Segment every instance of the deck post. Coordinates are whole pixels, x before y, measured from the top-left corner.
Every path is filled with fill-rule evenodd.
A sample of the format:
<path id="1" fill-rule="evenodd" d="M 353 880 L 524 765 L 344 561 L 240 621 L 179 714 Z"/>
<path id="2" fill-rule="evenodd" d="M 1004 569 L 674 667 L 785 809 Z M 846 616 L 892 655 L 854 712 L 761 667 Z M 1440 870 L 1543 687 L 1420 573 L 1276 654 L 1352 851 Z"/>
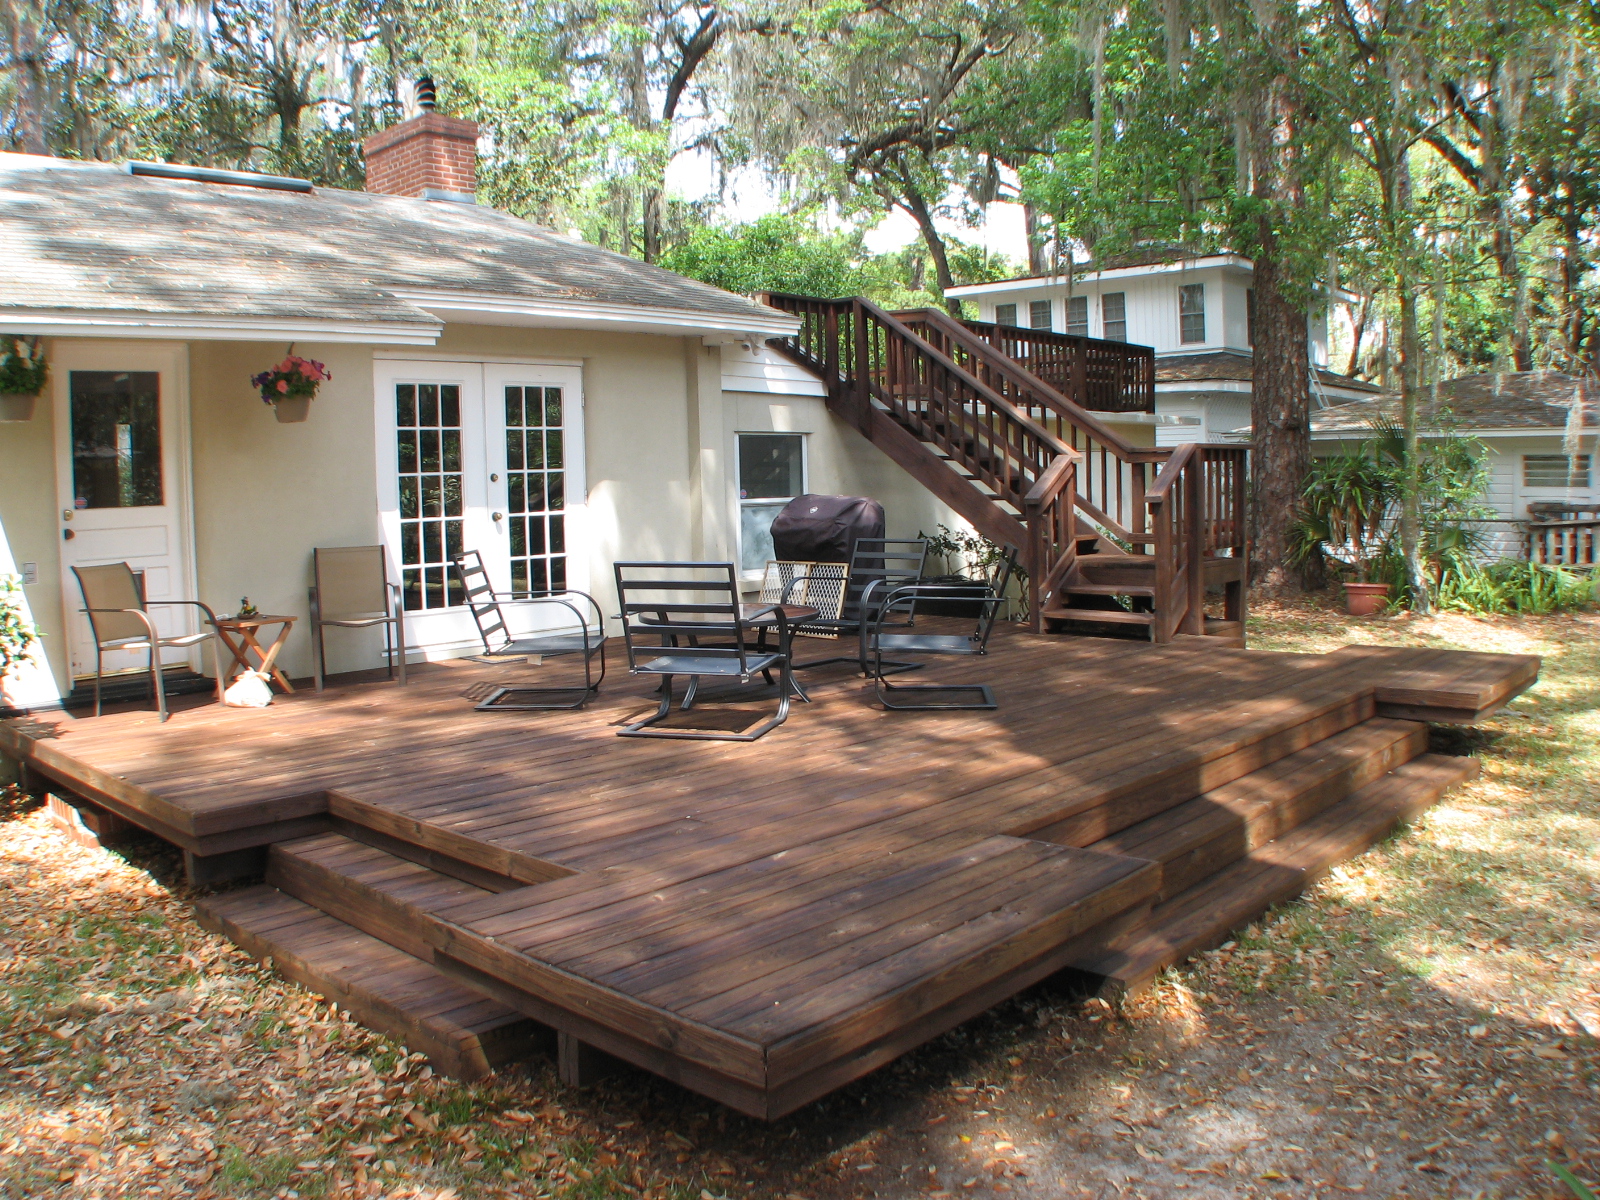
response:
<path id="1" fill-rule="evenodd" d="M 563 1083 L 576 1088 L 588 1087 L 625 1070 L 628 1065 L 621 1060 L 584 1042 L 568 1032 L 557 1030 L 557 1058 L 558 1074 Z"/>

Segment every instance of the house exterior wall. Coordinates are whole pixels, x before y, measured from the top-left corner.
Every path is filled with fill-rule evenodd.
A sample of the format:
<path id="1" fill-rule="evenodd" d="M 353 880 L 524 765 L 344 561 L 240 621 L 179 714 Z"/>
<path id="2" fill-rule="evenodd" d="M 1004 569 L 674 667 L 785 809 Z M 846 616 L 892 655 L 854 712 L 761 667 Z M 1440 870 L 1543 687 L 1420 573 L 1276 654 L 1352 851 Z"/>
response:
<path id="1" fill-rule="evenodd" d="M 40 399 L 32 421 L 0 424 L 0 574 L 22 574 L 24 563 L 36 566 L 37 580 L 22 587 L 27 617 L 35 623 L 42 635 L 44 653 L 54 675 L 64 674 L 64 667 L 55 671 L 66 637 L 61 571 L 61 524 L 55 510 L 55 463 L 53 411 L 47 395 Z M 49 690 L 49 680 L 28 680 L 28 691 Z M 53 358 L 54 346 L 48 339 L 44 344 L 45 353 Z"/>

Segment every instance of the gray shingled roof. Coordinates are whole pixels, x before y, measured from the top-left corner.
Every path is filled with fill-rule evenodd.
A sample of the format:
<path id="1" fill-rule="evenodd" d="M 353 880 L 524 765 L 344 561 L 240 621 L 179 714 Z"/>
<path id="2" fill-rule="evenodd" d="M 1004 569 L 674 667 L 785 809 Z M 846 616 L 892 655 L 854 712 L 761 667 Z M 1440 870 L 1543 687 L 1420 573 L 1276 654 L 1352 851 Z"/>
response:
<path id="1" fill-rule="evenodd" d="M 1223 350 L 1195 354 L 1158 356 L 1156 360 L 1156 382 L 1253 381 L 1253 355 L 1234 351 Z M 1364 381 L 1319 368 L 1315 374 L 1323 386 L 1349 390 L 1379 392 L 1378 388 Z"/>
<path id="2" fill-rule="evenodd" d="M 1577 407 L 1578 418 L 1587 429 L 1600 425 L 1600 382 L 1552 371 L 1467 375 L 1438 385 L 1436 404 L 1432 388 L 1425 389 L 1419 404 L 1419 415 L 1425 424 L 1447 423 L 1464 431 L 1499 429 L 1567 429 Z M 1400 397 L 1384 394 L 1373 399 L 1330 406 L 1316 413 L 1312 421 L 1312 433 L 1367 432 L 1375 420 L 1400 420 Z"/>
<path id="3" fill-rule="evenodd" d="M 437 320 L 396 292 L 456 293 L 549 303 L 564 301 L 706 315 L 729 327 L 748 319 L 764 325 L 780 315 L 764 305 L 576 240 L 491 208 L 321 188 L 309 194 L 131 176 L 119 167 L 0 154 L 0 325 L 33 309 L 78 313 L 133 312 L 169 317 L 296 319 L 415 325 Z"/>

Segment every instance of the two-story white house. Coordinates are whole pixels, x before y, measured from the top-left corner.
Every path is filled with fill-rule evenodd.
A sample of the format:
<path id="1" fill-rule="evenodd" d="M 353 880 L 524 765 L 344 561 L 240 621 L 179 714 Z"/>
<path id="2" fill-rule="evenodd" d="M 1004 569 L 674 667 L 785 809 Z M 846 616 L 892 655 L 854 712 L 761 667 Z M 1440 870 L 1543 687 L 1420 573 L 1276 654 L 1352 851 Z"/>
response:
<path id="1" fill-rule="evenodd" d="M 951 288 L 948 295 L 961 298 L 979 320 L 1153 346 L 1157 354 L 1155 436 L 1158 446 L 1220 439 L 1249 425 L 1253 374 L 1253 263 L 1232 252 L 1198 256 L 1163 248 L 1080 265 L 1068 273 Z M 1379 388 L 1328 370 L 1328 316 L 1325 308 L 1312 313 L 1308 330 L 1314 367 L 1313 403 L 1316 407 L 1371 397 Z"/>

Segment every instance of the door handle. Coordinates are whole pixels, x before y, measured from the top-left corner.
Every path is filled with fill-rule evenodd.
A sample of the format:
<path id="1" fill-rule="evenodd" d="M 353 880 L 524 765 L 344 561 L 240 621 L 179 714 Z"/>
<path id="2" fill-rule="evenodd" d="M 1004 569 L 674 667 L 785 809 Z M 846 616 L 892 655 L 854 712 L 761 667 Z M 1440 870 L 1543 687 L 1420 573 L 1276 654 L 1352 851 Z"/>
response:
<path id="1" fill-rule="evenodd" d="M 494 512 L 490 515 L 492 520 L 498 522 L 503 519 L 503 514 L 500 512 Z"/>
<path id="2" fill-rule="evenodd" d="M 75 531 L 69 528 L 63 530 L 63 539 L 69 541 L 75 539 Z"/>

